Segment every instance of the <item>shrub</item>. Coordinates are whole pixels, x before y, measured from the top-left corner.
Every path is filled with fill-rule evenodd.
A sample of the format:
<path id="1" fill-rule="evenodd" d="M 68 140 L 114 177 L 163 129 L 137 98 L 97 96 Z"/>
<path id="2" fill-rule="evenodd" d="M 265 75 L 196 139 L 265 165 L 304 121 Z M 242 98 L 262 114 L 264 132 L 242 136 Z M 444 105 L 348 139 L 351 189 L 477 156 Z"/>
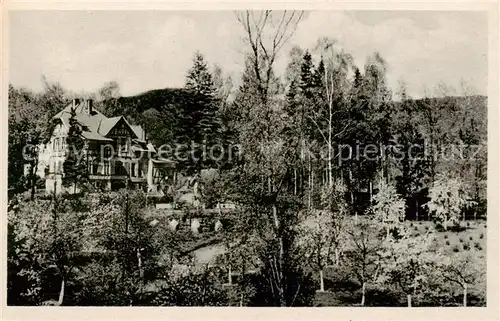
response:
<path id="1" fill-rule="evenodd" d="M 453 248 L 453 252 L 459 252 L 459 247 L 458 246 L 454 246 Z"/>
<path id="2" fill-rule="evenodd" d="M 473 236 L 470 236 L 469 239 L 471 241 L 473 241 Z"/>
<path id="3" fill-rule="evenodd" d="M 463 243 L 463 239 L 461 238 L 459 238 L 459 242 L 462 243 Z"/>
<path id="4" fill-rule="evenodd" d="M 446 245 L 450 245 L 450 242 L 447 240 L 445 243 Z"/>
<path id="5" fill-rule="evenodd" d="M 478 249 L 481 247 L 479 242 L 476 242 L 474 245 L 475 248 Z"/>
<path id="6" fill-rule="evenodd" d="M 479 237 L 481 239 L 485 238 L 484 237 L 484 233 L 481 233 Z"/>
<path id="7" fill-rule="evenodd" d="M 416 225 L 414 228 L 415 231 L 418 231 L 418 227 Z"/>
<path id="8" fill-rule="evenodd" d="M 468 249 L 469 251 L 470 247 L 468 243 L 464 243 L 466 244 L 463 244 L 463 249 L 467 251 Z"/>
<path id="9" fill-rule="evenodd" d="M 483 249 L 480 245 L 477 249 L 477 250 L 481 251 Z"/>
<path id="10" fill-rule="evenodd" d="M 466 226 L 469 227 L 470 227 L 470 222 L 467 222 Z"/>
<path id="11" fill-rule="evenodd" d="M 446 233 L 444 236 L 444 239 L 448 239 L 448 235 Z"/>

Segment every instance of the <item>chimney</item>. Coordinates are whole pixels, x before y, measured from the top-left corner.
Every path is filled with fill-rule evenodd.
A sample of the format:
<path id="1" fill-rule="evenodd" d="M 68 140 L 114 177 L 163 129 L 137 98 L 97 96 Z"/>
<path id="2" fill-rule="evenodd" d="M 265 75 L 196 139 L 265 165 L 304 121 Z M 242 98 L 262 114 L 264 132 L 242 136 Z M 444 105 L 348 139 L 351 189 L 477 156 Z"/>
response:
<path id="1" fill-rule="evenodd" d="M 87 111 L 90 116 L 93 112 L 93 101 L 92 99 L 88 99 L 87 102 Z"/>

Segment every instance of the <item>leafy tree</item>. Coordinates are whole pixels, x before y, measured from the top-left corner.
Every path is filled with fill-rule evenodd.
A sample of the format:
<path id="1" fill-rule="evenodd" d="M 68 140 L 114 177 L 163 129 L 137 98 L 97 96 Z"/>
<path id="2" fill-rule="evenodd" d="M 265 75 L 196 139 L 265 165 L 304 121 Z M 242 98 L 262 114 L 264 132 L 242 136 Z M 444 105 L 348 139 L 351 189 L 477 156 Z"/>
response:
<path id="1" fill-rule="evenodd" d="M 72 109 L 69 121 L 69 130 L 66 139 L 66 148 L 67 146 L 66 156 L 63 165 L 64 174 L 63 179 L 63 184 L 66 188 L 72 185 L 74 189 L 75 194 L 77 190 L 77 184 L 84 184 L 88 179 L 88 173 L 86 155 L 86 146 L 85 141 L 82 135 L 82 129 L 76 118 L 76 113 L 74 109 Z"/>
<path id="2" fill-rule="evenodd" d="M 319 271 L 320 277 L 320 291 L 324 291 L 324 268 L 331 262 L 339 266 L 340 254 L 345 244 L 346 232 L 347 205 L 345 201 L 345 187 L 338 183 L 333 190 L 325 189 L 323 200 L 323 210 L 304 211 L 300 223 L 298 241 L 305 254 L 306 259 L 313 267 Z"/>
<path id="3" fill-rule="evenodd" d="M 38 179 L 37 172 L 39 165 L 39 154 L 41 145 L 47 143 L 52 133 L 52 128 L 50 120 L 66 103 L 68 95 L 66 91 L 57 83 L 50 83 L 43 77 L 44 89 L 41 93 L 34 93 L 23 88 L 15 88 L 9 84 L 9 151 L 8 155 L 9 167 L 9 187 L 19 192 L 27 189 L 31 189 L 31 198 L 34 198 L 36 190 L 36 183 Z M 24 178 L 24 166 L 29 165 L 29 174 Z"/>
<path id="4" fill-rule="evenodd" d="M 41 98 L 34 93 L 23 88 L 15 88 L 9 84 L 9 116 L 8 123 L 9 125 L 8 182 L 9 187 L 14 189 L 19 192 L 25 189 L 31 189 L 31 198 L 33 199 L 35 195 L 35 190 L 39 160 L 39 145 L 48 141 L 50 128 L 47 124 L 49 115 L 46 106 L 40 104 Z M 24 180 L 24 165 L 29 165 L 29 173 Z M 26 187 L 23 183 L 27 181 Z"/>
<path id="5" fill-rule="evenodd" d="M 307 263 L 308 261 L 313 267 L 319 271 L 320 287 L 320 291 L 324 292 L 324 269 L 325 267 L 331 259 L 333 249 L 334 249 L 331 231 L 333 224 L 332 216 L 329 212 L 323 211 L 314 211 L 303 220 L 300 229 L 301 242 L 306 254 L 304 257 Z"/>
<path id="6" fill-rule="evenodd" d="M 403 199 L 398 195 L 394 186 L 387 183 L 383 180 L 380 180 L 378 187 L 379 191 L 373 198 L 374 204 L 370 210 L 374 214 L 376 222 L 382 226 L 386 231 L 386 237 L 389 238 L 391 230 L 393 230 L 399 226 L 404 219 L 405 203 Z"/>
<path id="7" fill-rule="evenodd" d="M 284 306 L 294 303 L 293 295 L 301 291 L 290 278 L 300 272 L 296 266 L 293 255 L 294 241 L 293 229 L 297 222 L 297 216 L 300 206 L 290 189 L 290 178 L 293 172 L 292 165 L 296 159 L 290 156 L 297 148 L 287 146 L 281 134 L 283 127 L 280 110 L 280 102 L 276 96 L 280 91 L 273 70 L 279 50 L 292 34 L 302 15 L 297 12 L 285 12 L 280 14 L 269 11 L 255 12 L 248 11 L 238 13 L 238 19 L 245 32 L 245 39 L 249 46 L 250 53 L 247 57 L 247 63 L 239 96 L 235 99 L 243 112 L 240 133 L 240 142 L 245 151 L 241 164 L 234 172 L 237 203 L 241 204 L 242 216 L 240 223 L 235 227 L 236 232 L 258 236 L 261 240 L 258 252 L 262 263 L 261 274 L 269 283 L 264 289 L 269 293 L 270 304 Z M 256 15 L 260 16 L 261 23 L 256 23 L 257 19 Z"/>
<path id="8" fill-rule="evenodd" d="M 377 231 L 372 228 L 377 225 L 370 221 L 366 221 L 360 224 L 351 224 L 347 230 L 349 244 L 352 244 L 352 249 L 346 254 L 346 265 L 350 271 L 352 271 L 355 277 L 359 282 L 362 288 L 361 306 L 364 306 L 366 302 L 366 289 L 368 283 L 377 281 L 381 265 L 379 252 L 383 249 L 383 241 L 373 235 L 377 235 Z"/>
<path id="9" fill-rule="evenodd" d="M 26 202 L 21 202 L 8 212 L 8 256 L 7 260 L 8 274 L 8 278 L 7 301 L 9 305 L 34 305 L 39 304 L 42 300 L 42 278 L 39 260 L 45 255 L 44 251 L 38 251 L 37 247 L 44 244 L 46 235 L 50 229 L 49 216 L 39 214 L 47 212 L 48 202 L 35 201 L 26 208 Z"/>
<path id="10" fill-rule="evenodd" d="M 119 99 L 121 96 L 119 83 L 115 81 L 109 81 L 104 84 L 101 88 L 99 88 L 96 94 L 96 102 L 95 107 L 108 117 L 122 116 L 124 112 L 119 103 Z"/>
<path id="11" fill-rule="evenodd" d="M 61 210 L 61 205 L 57 197 L 52 201 L 36 200 L 32 202 L 20 202 L 18 208 L 9 212 L 9 222 L 13 239 L 11 256 L 8 260 L 11 264 L 10 268 L 17 272 L 12 283 L 17 287 L 24 284 L 25 288 L 17 289 L 11 288 L 10 291 L 18 291 L 19 297 L 11 297 L 12 304 L 31 304 L 60 305 L 64 303 L 66 284 L 74 275 L 74 269 L 80 259 L 80 252 L 83 244 L 81 239 L 84 227 L 80 222 L 81 216 L 74 213 L 68 213 Z M 47 294 L 43 288 L 47 278 L 59 280 L 60 284 L 59 296 L 58 300 L 44 300 Z"/>
<path id="12" fill-rule="evenodd" d="M 338 46 L 334 39 L 323 38 L 318 41 L 316 48 L 322 55 L 324 64 L 322 82 L 324 100 L 326 103 L 326 110 L 321 109 L 317 111 L 315 117 L 311 119 L 316 126 L 327 149 L 327 184 L 329 188 L 332 188 L 334 180 L 334 161 L 338 156 L 334 154 L 335 141 L 347 128 L 349 124 L 341 124 L 342 128 L 337 127 L 334 116 L 347 103 L 348 99 L 346 94 L 348 85 L 347 75 L 353 64 L 353 57 L 343 49 Z"/>
<path id="13" fill-rule="evenodd" d="M 426 234 L 418 236 L 412 236 L 407 232 L 399 239 L 390 239 L 385 243 L 384 248 L 380 251 L 381 259 L 381 267 L 377 283 L 383 285 L 395 285 L 407 295 L 407 303 L 409 308 L 414 304 L 413 299 L 428 290 L 428 285 L 431 280 L 430 278 L 437 267 L 436 254 L 431 251 L 430 248 L 434 238 L 433 233 L 430 229 Z"/>
<path id="14" fill-rule="evenodd" d="M 198 267 L 191 267 L 185 275 L 169 279 L 167 284 L 162 287 L 159 292 L 154 298 L 153 303 L 159 306 L 226 306 L 228 303 L 227 293 L 221 284 L 218 271 L 215 269 L 206 267 L 202 268 Z"/>
<path id="15" fill-rule="evenodd" d="M 440 223 L 447 231 L 449 224 L 455 225 L 459 223 L 461 213 L 463 209 L 468 203 L 463 192 L 462 183 L 456 178 L 450 178 L 443 174 L 437 175 L 437 177 L 429 191 L 430 201 L 425 205 L 436 222 Z"/>
<path id="16" fill-rule="evenodd" d="M 468 300 L 469 286 L 474 286 L 485 292 L 486 270 L 485 262 L 486 263 L 485 257 L 477 258 L 477 254 L 466 251 L 462 251 L 455 254 L 443 256 L 442 257 L 439 268 L 440 275 L 444 282 L 446 282 L 448 286 L 453 285 L 458 285 L 462 291 L 462 304 L 465 308 L 468 304 Z"/>
<path id="17" fill-rule="evenodd" d="M 90 203 L 90 208 L 86 220 L 88 228 L 85 235 L 86 239 L 92 241 L 86 250 L 91 255 L 90 259 L 79 267 L 80 272 L 75 282 L 74 300 L 77 305 L 109 305 L 116 306 L 141 305 L 151 300 L 146 290 L 148 285 L 161 276 L 163 270 L 169 270 L 172 263 L 171 259 L 177 249 L 175 238 L 169 230 L 167 224 L 150 225 L 151 219 L 147 219 L 144 209 L 146 202 L 145 196 L 139 191 L 131 192 L 124 190 L 115 193 L 97 195 L 86 201 Z"/>

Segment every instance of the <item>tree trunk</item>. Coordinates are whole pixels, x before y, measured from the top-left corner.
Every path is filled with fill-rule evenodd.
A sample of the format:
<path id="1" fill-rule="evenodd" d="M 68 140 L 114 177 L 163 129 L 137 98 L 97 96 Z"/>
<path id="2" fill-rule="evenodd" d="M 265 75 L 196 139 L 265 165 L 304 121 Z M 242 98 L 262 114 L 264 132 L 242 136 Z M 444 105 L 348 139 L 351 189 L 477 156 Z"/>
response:
<path id="1" fill-rule="evenodd" d="M 228 284 L 231 285 L 232 285 L 232 278 L 231 273 L 232 275 L 231 266 L 230 264 L 228 267 Z"/>
<path id="2" fill-rule="evenodd" d="M 351 187 L 350 188 L 350 195 L 351 205 L 354 206 L 354 199 L 353 182 L 352 184 L 353 180 L 352 169 L 349 169 L 349 183 Z"/>
<path id="3" fill-rule="evenodd" d="M 319 273 L 320 277 L 320 292 L 324 292 L 324 274 L 323 269 L 320 269 Z"/>
<path id="4" fill-rule="evenodd" d="M 309 160 L 308 169 L 309 167 L 308 176 L 308 187 L 309 191 L 308 196 L 308 207 L 309 211 L 311 208 L 312 202 L 312 194 L 313 190 L 312 181 L 312 173 L 310 155 L 309 153 Z"/>
<path id="5" fill-rule="evenodd" d="M 285 298 L 283 280 L 283 271 L 284 249 L 283 239 L 280 235 L 279 238 L 279 257 L 277 267 L 276 266 L 277 271 L 278 281 L 277 279 L 279 298 L 280 300 L 280 304 L 281 308 L 286 306 L 286 302 Z M 278 231 L 279 228 L 279 222 L 277 214 L 277 209 L 275 204 L 273 204 L 273 214 L 275 221 L 275 226 Z"/>
<path id="6" fill-rule="evenodd" d="M 297 173 L 295 167 L 293 170 L 293 195 L 296 195 L 297 193 Z"/>
<path id="7" fill-rule="evenodd" d="M 57 304 L 59 306 L 61 306 L 63 302 L 64 297 L 65 285 L 65 281 L 63 277 L 63 280 L 61 282 L 61 287 L 59 297 Z"/>
<path id="8" fill-rule="evenodd" d="M 142 256 L 140 252 L 140 250 L 138 247 L 137 251 L 138 265 L 139 273 L 139 277 L 142 279 L 144 276 L 144 272 L 142 268 Z"/>
<path id="9" fill-rule="evenodd" d="M 362 297 L 361 306 L 364 306 L 365 305 L 366 293 L 366 282 L 363 282 L 362 287 Z"/>
<path id="10" fill-rule="evenodd" d="M 407 294 L 407 299 L 408 307 L 412 307 L 412 299 L 411 294 Z"/>
<path id="11" fill-rule="evenodd" d="M 311 196 L 310 201 L 311 203 L 310 204 L 311 209 L 313 204 L 312 201 L 312 197 L 314 194 L 314 169 L 311 169 L 311 183 L 310 198 Z"/>
<path id="12" fill-rule="evenodd" d="M 31 180 L 31 200 L 34 200 L 36 191 L 36 172 L 38 164 L 38 156 L 36 156 L 35 160 L 32 161 L 31 174 L 30 176 Z"/>
<path id="13" fill-rule="evenodd" d="M 331 136 L 331 129 L 328 131 L 330 131 L 329 135 L 330 137 L 328 155 L 329 153 L 328 170 L 328 187 L 331 188 L 333 187 L 333 171 L 332 164 L 333 160 L 332 159 L 333 155 L 332 155 Z M 331 128 L 331 125 L 330 126 Z"/>
<path id="14" fill-rule="evenodd" d="M 373 191 L 372 182 L 370 179 L 369 185 L 370 201 L 370 205 L 372 205 L 373 195 Z"/>
<path id="15" fill-rule="evenodd" d="M 339 263 L 339 255 L 340 257 L 339 249 L 337 248 L 335 248 L 335 265 L 337 265 L 338 267 Z"/>
<path id="16" fill-rule="evenodd" d="M 416 201 L 416 221 L 419 221 L 419 203 L 417 198 Z"/>
<path id="17" fill-rule="evenodd" d="M 467 283 L 464 283 L 463 286 L 463 306 L 466 307 L 467 305 Z"/>

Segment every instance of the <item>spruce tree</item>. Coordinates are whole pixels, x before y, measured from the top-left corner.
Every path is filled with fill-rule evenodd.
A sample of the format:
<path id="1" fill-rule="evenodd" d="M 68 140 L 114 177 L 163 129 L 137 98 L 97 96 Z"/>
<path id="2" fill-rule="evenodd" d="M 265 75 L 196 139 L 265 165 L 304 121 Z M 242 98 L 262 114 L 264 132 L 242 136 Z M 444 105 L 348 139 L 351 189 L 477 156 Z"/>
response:
<path id="1" fill-rule="evenodd" d="M 221 124 L 218 114 L 218 109 L 219 103 L 216 95 L 217 93 L 214 85 L 213 78 L 202 54 L 196 51 L 193 61 L 193 65 L 187 74 L 185 88 L 193 93 L 193 99 L 190 104 L 189 109 L 185 114 L 186 126 L 192 131 L 191 139 L 197 146 L 195 150 L 195 159 L 187 166 L 196 171 L 214 166 L 214 162 L 209 159 L 208 155 L 203 155 L 202 145 L 206 145 L 206 151 L 209 151 L 211 147 L 220 142 Z"/>
<path id="2" fill-rule="evenodd" d="M 76 191 L 77 184 L 82 184 L 88 180 L 88 175 L 85 148 L 85 142 L 82 136 L 82 130 L 76 119 L 76 113 L 74 109 L 71 109 L 71 115 L 69 121 L 69 129 L 66 141 L 66 157 L 63 164 L 64 175 L 63 176 L 63 186 L 68 187 L 73 186 L 75 193 Z"/>
<path id="3" fill-rule="evenodd" d="M 314 67 L 311 55 L 307 50 L 302 59 L 301 72 L 301 78 L 300 87 L 302 90 L 305 97 L 309 99 L 312 97 L 313 93 L 311 90 L 312 87 L 314 87 L 314 73 L 313 75 Z"/>

